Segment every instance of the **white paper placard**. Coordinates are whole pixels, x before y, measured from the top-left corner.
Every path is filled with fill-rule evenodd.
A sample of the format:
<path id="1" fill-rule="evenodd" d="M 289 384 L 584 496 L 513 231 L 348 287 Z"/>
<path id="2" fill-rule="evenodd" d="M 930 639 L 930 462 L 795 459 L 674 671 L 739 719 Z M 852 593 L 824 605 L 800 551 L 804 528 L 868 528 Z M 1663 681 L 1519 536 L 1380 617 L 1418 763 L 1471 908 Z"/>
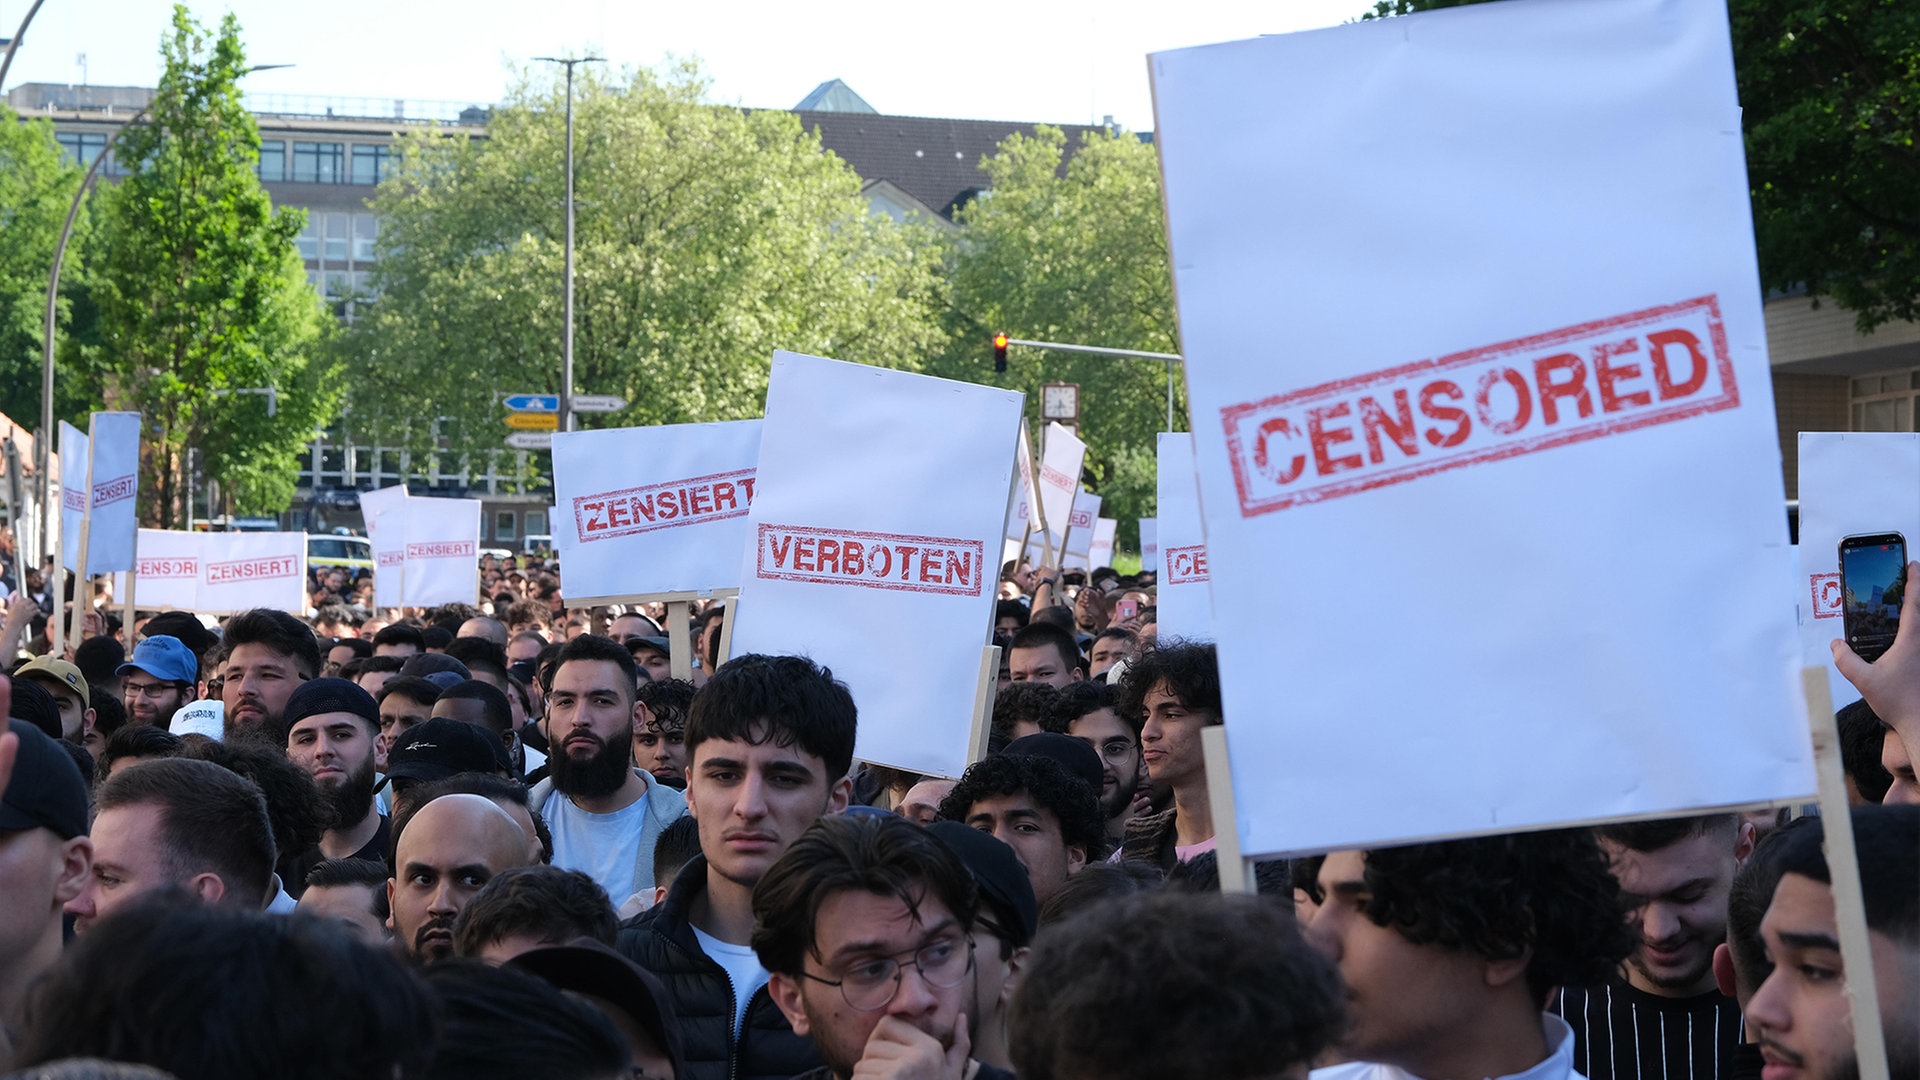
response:
<path id="1" fill-rule="evenodd" d="M 1111 567 L 1113 558 L 1114 538 L 1118 520 L 1110 518 L 1098 518 L 1092 538 L 1088 559 L 1091 568 L 1095 569 Z"/>
<path id="2" fill-rule="evenodd" d="M 749 516 L 754 544 L 744 567 L 733 653 L 807 654 L 848 685 L 860 712 L 857 753 L 862 760 L 943 776 L 957 776 L 966 764 L 983 647 L 987 644 L 998 574 L 989 557 L 1000 549 L 1023 397 L 1015 392 L 782 352 L 774 354 L 758 469 L 760 482 Z"/>
<path id="3" fill-rule="evenodd" d="M 87 502 L 88 439 L 86 434 L 65 421 L 59 421 L 59 439 L 61 510 L 60 527 L 62 564 L 68 572 L 78 571 L 79 543 Z"/>
<path id="4" fill-rule="evenodd" d="M 553 441 L 556 505 L 552 528 L 562 570 L 563 594 L 572 606 L 576 597 L 634 597 L 682 591 L 708 592 L 739 587 L 742 561 L 751 544 L 746 521 L 754 490 L 762 421 L 742 421 L 611 429 L 555 434 Z"/>
<path id="5" fill-rule="evenodd" d="M 405 557 L 401 603 L 408 606 L 432 606 L 452 602 L 476 603 L 479 589 L 478 553 L 482 505 L 480 499 L 408 498 L 405 505 Z"/>
<path id="6" fill-rule="evenodd" d="M 1095 540 L 1095 534 L 1102 497 L 1083 490 L 1076 492 L 1070 517 L 1071 529 L 1066 530 L 1064 555 L 1056 551 L 1061 569 L 1085 569 L 1104 564 L 1090 563 L 1090 553 Z M 1036 562 L 1044 556 L 1044 551 L 1038 538 L 1028 545 L 1027 554 L 1029 561 Z M 1054 540 L 1058 544 L 1060 538 L 1056 536 Z"/>
<path id="7" fill-rule="evenodd" d="M 199 588 L 193 610 L 198 614 L 226 614 L 256 608 L 273 608 L 304 616 L 307 607 L 306 580 L 307 536 L 301 532 L 224 532 L 200 534 L 200 565 Z"/>
<path id="8" fill-rule="evenodd" d="M 1830 669 L 1830 692 L 1836 709 L 1861 698 L 1859 691 L 1832 669 L 1831 642 L 1844 636 L 1837 547 L 1844 536 L 1894 531 L 1907 538 L 1909 561 L 1920 555 L 1920 434 L 1802 432 L 1799 437 L 1799 553 L 1802 572 L 1797 597 L 1804 664 L 1826 664 Z"/>
<path id="9" fill-rule="evenodd" d="M 1157 571 L 1159 565 L 1158 526 L 1157 517 L 1143 517 L 1138 519 L 1138 527 L 1143 571 Z"/>
<path id="10" fill-rule="evenodd" d="M 394 607 L 403 605 L 405 568 L 407 488 L 403 483 L 360 495 L 360 504 L 374 561 L 375 606 Z"/>
<path id="11" fill-rule="evenodd" d="M 1796 570 L 1783 525 L 1783 495 L 1726 12 L 1717 0 L 1496 3 L 1156 55 L 1150 65 L 1201 489 L 1243 848 L 1249 856 L 1408 841 L 1806 797 L 1814 788 L 1789 587 Z M 1288 687 L 1285 709 L 1271 707 L 1276 678 Z M 1354 799 L 1358 787 L 1395 793 L 1388 799 Z M 1246 214 L 1247 191 L 1272 212 Z"/>
<path id="12" fill-rule="evenodd" d="M 1031 531 L 1043 531 L 1044 523 L 1034 515 L 1033 507 L 1038 505 L 1037 482 L 1026 425 L 1023 419 L 1020 429 L 1016 459 L 1020 480 L 1011 486 L 1009 507 L 1005 536 L 1015 542 L 1015 549 L 1029 534 L 1029 519 L 1032 518 Z"/>
<path id="13" fill-rule="evenodd" d="M 1214 640 L 1214 626 L 1210 592 L 1211 566 L 1195 485 L 1192 434 L 1183 432 L 1158 434 L 1157 492 L 1159 555 L 1156 600 L 1159 639 Z"/>
<path id="14" fill-rule="evenodd" d="M 1045 429 L 1041 463 L 1037 480 L 1038 496 L 1049 544 L 1057 550 L 1063 530 L 1061 523 L 1066 520 L 1080 488 L 1079 481 L 1084 462 L 1085 446 L 1070 430 L 1057 422 L 1050 422 Z"/>
<path id="15" fill-rule="evenodd" d="M 169 530 L 139 529 L 137 533 L 137 548 L 135 592 L 136 608 L 143 610 L 181 610 L 198 612 L 199 606 L 199 587 L 205 538 L 214 534 Z"/>
<path id="16" fill-rule="evenodd" d="M 96 412 L 91 414 L 89 442 L 92 517 L 89 527 L 88 575 L 127 570 L 134 566 L 137 528 L 137 496 L 139 488 L 141 415 L 136 412 Z"/>

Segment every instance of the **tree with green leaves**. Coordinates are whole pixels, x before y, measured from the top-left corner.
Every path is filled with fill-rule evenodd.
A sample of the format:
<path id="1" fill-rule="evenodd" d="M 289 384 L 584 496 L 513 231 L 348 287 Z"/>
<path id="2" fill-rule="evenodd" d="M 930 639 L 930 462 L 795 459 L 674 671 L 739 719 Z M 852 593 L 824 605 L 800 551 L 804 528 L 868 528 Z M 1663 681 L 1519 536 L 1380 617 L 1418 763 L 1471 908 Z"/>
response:
<path id="1" fill-rule="evenodd" d="M 1006 329 L 1013 337 L 1168 353 L 1179 351 L 1156 151 L 1130 132 L 1086 133 L 1068 158 L 1068 140 L 1060 129 L 1042 125 L 1032 135 L 1014 134 L 982 165 L 991 189 L 961 211 L 965 240 L 955 247 L 952 271 L 953 303 L 978 328 L 936 370 L 956 377 L 983 381 L 988 332 Z M 1041 384 L 1060 380 L 1081 385 L 1081 436 L 1089 446 L 1088 467 L 1093 486 L 1103 497 L 1102 515 L 1120 518 L 1119 541 L 1137 548 L 1137 517 L 1153 513 L 1157 456 L 1154 437 L 1166 424 L 1166 368 L 1157 361 L 1014 349 L 1001 383 L 1025 391 L 1037 417 Z M 1175 402 L 1175 424 L 1185 430 L 1184 381 Z"/>
<path id="2" fill-rule="evenodd" d="M 577 426 L 626 426 L 745 418 L 761 414 L 772 351 L 781 348 L 890 367 L 920 369 L 945 340 L 937 317 L 942 265 L 938 236 L 925 224 L 901 224 L 868 211 L 856 175 L 789 114 L 708 105 L 697 69 L 580 72 L 575 80 L 576 269 L 575 392 L 626 398 L 624 411 L 576 417 Z M 563 82 L 544 71 L 521 79 L 488 121 L 486 136 L 408 132 L 396 146 L 397 164 L 371 202 L 382 221 L 374 283 L 378 298 L 353 326 L 347 343 L 354 373 L 349 406 L 353 435 L 412 449 L 415 469 L 438 443 L 447 469 L 460 457 L 499 450 L 506 432 L 500 394 L 558 391 L 561 369 L 564 202 Z"/>
<path id="3" fill-rule="evenodd" d="M 1891 321 L 1920 319 L 1920 128 L 1920 4 L 1882 0 L 1728 0 L 1762 284 L 1770 290 L 1805 291 L 1851 310 L 1862 333 Z M 1381 0 L 1370 17 L 1389 17 L 1485 0 Z"/>
<path id="4" fill-rule="evenodd" d="M 46 294 L 53 256 L 68 209 L 84 169 L 63 160 L 50 123 L 42 118 L 24 122 L 10 108 L 0 103 L 0 238 L 0 364 L 0 410 L 30 430 L 40 427 L 42 372 Z M 72 312 L 71 299 L 83 274 L 70 253 L 58 302 L 56 332 L 64 329 Z M 69 417 L 85 412 L 86 401 L 73 381 L 56 380 L 56 414 Z M 88 234 L 88 217 L 83 211 L 75 222 L 75 250 Z"/>
<path id="5" fill-rule="evenodd" d="M 325 349 L 334 321 L 307 280 L 294 240 L 305 221 L 300 210 L 274 210 L 256 175 L 260 136 L 237 85 L 248 69 L 236 19 L 230 13 L 212 35 L 177 5 L 162 51 L 166 66 L 145 120 L 123 131 L 114 150 L 131 172 L 120 184 L 102 191 L 91 262 L 99 311 L 99 343 L 86 351 L 100 400 L 142 411 L 152 483 L 143 486 L 144 519 L 184 524 L 186 451 L 193 450 L 202 470 L 221 485 L 236 512 L 277 512 L 291 502 L 301 450 L 337 407 L 337 390 Z"/>

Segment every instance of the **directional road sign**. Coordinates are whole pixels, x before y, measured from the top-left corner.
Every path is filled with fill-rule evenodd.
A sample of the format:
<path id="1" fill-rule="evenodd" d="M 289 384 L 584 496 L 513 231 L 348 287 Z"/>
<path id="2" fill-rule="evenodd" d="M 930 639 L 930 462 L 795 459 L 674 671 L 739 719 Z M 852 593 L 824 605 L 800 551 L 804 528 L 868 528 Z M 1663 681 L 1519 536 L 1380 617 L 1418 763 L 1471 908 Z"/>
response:
<path id="1" fill-rule="evenodd" d="M 559 408 L 559 396 L 544 394 L 516 394 L 505 397 L 504 402 L 507 409 L 518 412 L 539 412 L 556 413 Z"/>
<path id="2" fill-rule="evenodd" d="M 553 412 L 511 412 L 504 418 L 508 427 L 519 430 L 538 431 L 553 431 L 558 429 L 558 414 Z"/>
<path id="3" fill-rule="evenodd" d="M 524 450 L 543 450 L 550 449 L 552 444 L 552 435 L 548 432 L 517 432 L 507 436 L 505 442 L 509 448 Z"/>
<path id="4" fill-rule="evenodd" d="M 575 412 L 614 412 L 626 407 L 627 403 L 625 399 L 611 395 L 575 395 L 570 405 Z"/>

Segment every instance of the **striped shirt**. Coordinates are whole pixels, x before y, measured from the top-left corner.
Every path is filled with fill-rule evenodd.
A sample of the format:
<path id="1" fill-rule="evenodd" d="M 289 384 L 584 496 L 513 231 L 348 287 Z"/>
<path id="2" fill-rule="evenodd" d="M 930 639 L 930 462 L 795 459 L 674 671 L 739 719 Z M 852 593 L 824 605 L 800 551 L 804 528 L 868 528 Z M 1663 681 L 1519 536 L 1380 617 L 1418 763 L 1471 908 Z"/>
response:
<path id="1" fill-rule="evenodd" d="M 1639 990 L 1619 979 L 1598 987 L 1562 989 L 1551 1010 L 1566 1020 L 1575 1034 L 1573 1066 L 1591 1080 L 1728 1080 L 1735 1050 L 1744 1037 L 1743 1019 L 1736 1000 L 1716 991 L 1684 998 L 1663 997 Z"/>

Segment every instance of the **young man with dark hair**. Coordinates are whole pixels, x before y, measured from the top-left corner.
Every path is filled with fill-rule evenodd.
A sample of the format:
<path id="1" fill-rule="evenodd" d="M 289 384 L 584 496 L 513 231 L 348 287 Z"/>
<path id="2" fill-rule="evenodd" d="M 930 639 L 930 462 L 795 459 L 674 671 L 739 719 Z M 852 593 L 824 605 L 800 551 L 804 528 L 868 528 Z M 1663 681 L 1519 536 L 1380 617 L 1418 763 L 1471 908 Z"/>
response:
<path id="1" fill-rule="evenodd" d="M 480 728 L 500 740 L 517 777 L 525 777 L 525 753 L 512 720 L 512 706 L 505 693 L 488 683 L 474 678 L 454 685 L 441 692 L 432 705 L 431 717 L 450 719 L 470 724 Z"/>
<path id="2" fill-rule="evenodd" d="M 222 694 L 225 737 L 233 738 L 248 732 L 273 734 L 281 730 L 285 704 L 298 685 L 319 675 L 322 662 L 318 642 L 310 628 L 292 615 L 275 609 L 257 608 L 238 614 L 227 622 L 221 639 L 227 653 Z"/>
<path id="3" fill-rule="evenodd" d="M 104 783 L 117 770 L 145 760 L 178 756 L 182 738 L 163 729 L 142 724 L 125 725 L 110 735 L 96 758 L 95 783 Z"/>
<path id="4" fill-rule="evenodd" d="M 396 677 L 388 679 L 375 695 L 380 717 L 378 741 L 379 768 L 384 772 L 391 750 L 409 730 L 431 718 L 433 706 L 442 691 L 439 686 L 423 678 L 411 676 L 399 676 L 395 667 Z"/>
<path id="5" fill-rule="evenodd" d="M 1172 805 L 1160 813 L 1135 817 L 1126 824 L 1121 858 L 1148 861 L 1165 871 L 1214 847 L 1214 826 L 1200 732 L 1206 727 L 1223 723 L 1219 674 L 1214 645 L 1170 641 L 1145 651 L 1127 670 L 1121 685 L 1121 713 L 1139 733 L 1144 767 L 1153 784 L 1172 788 Z"/>
<path id="6" fill-rule="evenodd" d="M 1802 817 L 1766 834 L 1755 847 L 1753 854 L 1735 872 L 1727 900 L 1727 940 L 1716 948 L 1713 959 L 1715 979 L 1721 993 L 1733 997 L 1744 1015 L 1752 996 L 1773 970 L 1761 934 L 1761 924 L 1783 871 L 1780 857 L 1785 837 L 1819 822 L 1817 817 Z M 1731 1080 L 1760 1080 L 1764 1067 L 1755 1026 L 1742 1021 L 1742 1042 L 1736 1047 L 1732 1058 L 1716 1071 Z"/>
<path id="7" fill-rule="evenodd" d="M 385 626 L 373 636 L 374 656 L 394 656 L 403 659 L 426 652 L 427 646 L 423 628 L 405 623 L 393 623 Z"/>
<path id="8" fill-rule="evenodd" d="M 1093 790 L 1053 759 L 1002 753 L 971 764 L 940 806 L 941 818 L 987 833 L 1009 846 L 1027 872 L 1036 901 L 1044 904 L 1069 878 L 1105 851 L 1104 830 Z"/>
<path id="9" fill-rule="evenodd" d="M 23 1029 L 26 996 L 33 983 L 60 960 L 63 948 L 63 905 L 81 892 L 89 877 L 92 847 L 88 836 L 88 793 L 79 770 L 53 739 L 25 720 L 7 720 L 0 733 L 10 732 L 18 742 L 11 780 L 0 793 L 0 1057 L 4 1056 L 9 1033 Z"/>
<path id="10" fill-rule="evenodd" d="M 534 948 L 566 944 L 583 937 L 611 946 L 617 931 L 616 914 L 604 889 L 581 872 L 550 866 L 523 866 L 501 872 L 476 894 L 455 920 L 453 942 L 455 955 L 476 958 L 499 964 Z"/>
<path id="11" fill-rule="evenodd" d="M 201 902 L 259 911 L 274 897 L 275 841 L 265 799 L 258 785 L 211 761 L 162 758 L 117 770 L 95 793 L 96 813 L 91 832 L 94 854 L 90 876 L 80 893 L 65 905 L 76 917 L 75 932 L 87 933 L 98 920 L 146 894 L 169 888 L 182 889 Z"/>
<path id="12" fill-rule="evenodd" d="M 547 605 L 537 600 L 524 600 L 508 606 L 505 617 L 510 633 L 517 635 L 529 633 L 544 635 L 549 633 L 552 623 L 552 611 Z"/>
<path id="13" fill-rule="evenodd" d="M 284 875 L 298 893 L 312 869 L 323 861 L 345 859 L 382 861 L 389 847 L 389 822 L 375 803 L 376 741 L 380 731 L 378 707 L 371 694 L 343 678 L 323 677 L 302 684 L 289 698 L 284 712 L 287 727 L 283 745 L 288 759 L 311 775 L 322 802 L 324 831 L 317 845 L 295 854 Z"/>
<path id="14" fill-rule="evenodd" d="M 686 813 L 686 798 L 632 765 L 633 728 L 641 712 L 635 693 L 635 665 L 626 648 L 607 638 L 585 633 L 567 642 L 556 657 L 548 700 L 551 747 L 548 777 L 535 786 L 530 799 L 546 820 L 554 838 L 554 865 L 583 871 L 600 884 L 619 905 L 638 892 L 652 890 L 651 860 L 654 844 L 662 828 Z"/>
<path id="15" fill-rule="evenodd" d="M 456 960 L 427 969 L 425 981 L 441 1004 L 440 1038 L 429 1067 L 407 1076 L 412 1080 L 523 1080 L 532 1076 L 558 1080 L 611 1080 L 637 1076 L 630 1046 L 604 1012 L 582 996 L 566 994 L 544 980 L 512 965 L 497 966 L 469 960 Z"/>
<path id="16" fill-rule="evenodd" d="M 135 648 L 131 659 L 117 667 L 123 699 L 131 722 L 163 728 L 168 726 L 174 713 L 192 698 L 199 675 L 197 659 L 184 643 L 165 634 L 145 637 Z"/>
<path id="17" fill-rule="evenodd" d="M 638 699 L 644 710 L 643 718 L 637 720 L 635 730 L 635 764 L 650 771 L 656 780 L 668 786 L 683 789 L 686 785 L 686 754 L 684 740 L 686 720 L 696 689 L 691 681 L 671 678 L 658 678 L 643 684 L 638 688 Z M 656 876 L 656 884 L 663 884 Z"/>
<path id="18" fill-rule="evenodd" d="M 1044 729 L 1084 740 L 1100 757 L 1103 773 L 1099 796 L 1101 813 L 1105 821 L 1105 833 L 1110 846 L 1117 848 L 1124 838 L 1126 824 L 1133 815 L 1141 768 L 1140 728 L 1127 722 L 1120 714 L 1118 689 L 1098 680 L 1086 680 L 1059 693 L 1044 724 Z"/>
<path id="19" fill-rule="evenodd" d="M 997 692 L 992 705 L 989 752 L 997 752 L 1014 740 L 1042 732 L 1060 692 L 1051 682 L 1014 682 Z"/>
<path id="20" fill-rule="evenodd" d="M 1154 891 L 1103 904 L 1047 934 L 1028 957 L 1014 1001 L 1010 1048 L 1020 1080 L 1164 1080 L 1171 1077 L 1204 1077 L 1208 1080 L 1299 1080 L 1341 1033 L 1344 1019 L 1343 988 L 1333 964 L 1307 944 L 1286 907 L 1268 898 Z"/>
<path id="21" fill-rule="evenodd" d="M 1835 717 L 1841 752 L 1844 778 L 1851 804 L 1877 804 L 1884 801 L 1894 779 L 1882 762 L 1888 727 L 1862 699 L 1839 709 Z"/>
<path id="22" fill-rule="evenodd" d="M 450 794 L 430 800 L 400 823 L 396 832 L 393 874 L 387 885 L 390 910 L 389 925 L 399 946 L 418 963 L 434 962 L 452 956 L 455 919 L 472 899 L 495 875 L 530 862 L 527 840 L 522 827 L 492 801 L 480 795 Z"/>
<path id="23" fill-rule="evenodd" d="M 1344 976 L 1351 1021 L 1340 1046 L 1351 1062 L 1315 1071 L 1315 1080 L 1402 1080 L 1406 1077 L 1570 1080 L 1579 1074 L 1571 1032 L 1561 1018 L 1540 1011 L 1554 986 L 1600 982 L 1631 952 L 1633 936 L 1621 918 L 1620 890 L 1591 831 L 1575 828 L 1361 851 L 1340 851 L 1296 864 L 1295 876 L 1317 906 L 1306 922 L 1309 938 L 1328 952 Z"/>
<path id="24" fill-rule="evenodd" d="M 1784 835 L 1778 857 L 1781 875 L 1761 924 L 1761 935 L 1773 969 L 1748 1002 L 1748 1022 L 1757 1030 L 1767 1080 L 1849 1080 L 1859 1075 L 1855 1035 L 1851 1021 L 1847 973 L 1839 945 L 1836 912 L 1824 842 L 1824 825 L 1817 823 Z M 1920 1077 L 1920 888 L 1920 806 L 1855 807 L 1850 814 L 1889 1077 Z"/>
<path id="25" fill-rule="evenodd" d="M 656 843 L 654 854 L 654 878 L 656 883 L 654 893 L 646 907 L 650 907 L 663 901 L 670 890 L 672 883 L 687 863 L 701 855 L 698 822 L 689 816 L 675 821 L 662 832 Z M 626 917 L 639 914 L 642 907 L 629 913 L 621 912 Z"/>
<path id="26" fill-rule="evenodd" d="M 960 858 L 933 834 L 898 817 L 862 815 L 825 817 L 797 839 L 763 876 L 753 893 L 754 949 L 771 976 L 768 990 L 797 1033 L 811 1037 L 825 1065 L 795 1080 L 850 1080 L 854 1075 L 936 1077 L 945 1080 L 1004 1080 L 1013 1074 L 970 1060 L 971 1036 L 964 1016 L 975 996 L 975 946 L 971 936 L 979 906 L 977 883 Z"/>
<path id="27" fill-rule="evenodd" d="M 1010 637 L 1029 622 L 1029 613 L 1026 604 L 1018 600 L 1010 599 L 996 600 L 995 615 L 995 633 Z"/>
<path id="28" fill-rule="evenodd" d="M 1089 646 L 1089 680 L 1100 680 L 1109 670 L 1122 661 L 1130 662 L 1138 655 L 1141 645 L 1137 634 L 1121 626 L 1110 626 L 1095 636 Z"/>
<path id="29" fill-rule="evenodd" d="M 1633 1080 L 1662 1071 L 1714 1078 L 1734 1054 L 1743 1037 L 1739 1003 L 1719 990 L 1713 970 L 1714 952 L 1727 939 L 1727 900 L 1736 868 L 1753 852 L 1754 829 L 1733 813 L 1606 825 L 1595 831 L 1629 907 L 1629 924 L 1639 940 L 1620 973 L 1602 983 L 1572 984 L 1563 990 L 1557 1008 L 1575 1032 L 1575 1062 L 1591 1080 Z"/>
<path id="30" fill-rule="evenodd" d="M 1014 683 L 1030 682 L 1048 683 L 1058 689 L 1085 678 L 1078 646 L 1071 631 L 1049 621 L 1032 621 L 1012 634 L 1008 665 Z"/>
<path id="31" fill-rule="evenodd" d="M 341 673 L 377 698 L 387 683 L 397 677 L 404 662 L 400 657 L 368 657 L 350 662 Z"/>
<path id="32" fill-rule="evenodd" d="M 390 938 L 386 925 L 390 914 L 386 889 L 389 873 L 382 856 L 380 862 L 357 858 L 323 860 L 309 870 L 296 908 L 297 912 L 337 921 L 368 945 L 383 946 Z"/>
<path id="33" fill-rule="evenodd" d="M 694 698 L 686 726 L 689 813 L 697 823 L 701 855 L 684 865 L 664 900 L 624 928 L 616 947 L 665 982 L 682 1027 L 687 1076 L 702 1080 L 734 1076 L 789 1077 L 819 1063 L 810 1045 L 794 1032 L 765 989 L 767 974 L 753 948 L 755 886 L 770 867 L 817 819 L 845 810 L 851 795 L 850 770 L 858 716 L 850 692 L 826 670 L 803 658 L 749 654 L 723 664 Z"/>
<path id="34" fill-rule="evenodd" d="M 49 694 L 57 705 L 61 731 L 55 736 L 76 744 L 82 743 L 86 732 L 92 727 L 95 717 L 91 702 L 91 687 L 74 664 L 51 656 L 37 656 L 15 669 L 11 678 L 17 681 L 29 681 Z"/>

